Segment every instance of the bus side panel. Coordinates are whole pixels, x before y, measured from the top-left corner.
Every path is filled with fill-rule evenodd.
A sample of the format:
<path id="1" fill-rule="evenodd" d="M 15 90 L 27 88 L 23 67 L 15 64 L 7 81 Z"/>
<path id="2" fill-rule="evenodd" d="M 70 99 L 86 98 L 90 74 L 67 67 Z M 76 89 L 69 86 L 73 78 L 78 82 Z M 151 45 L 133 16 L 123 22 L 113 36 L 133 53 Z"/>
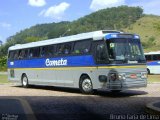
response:
<path id="1" fill-rule="evenodd" d="M 160 74 L 160 61 L 150 61 L 152 62 L 147 62 L 147 67 L 149 70 L 151 75 L 152 74 Z"/>
<path id="2" fill-rule="evenodd" d="M 95 80 L 96 78 L 95 83 L 95 88 L 98 89 L 106 89 L 107 88 L 108 80 L 108 74 L 110 70 L 111 69 L 105 68 L 101 67 L 103 66 L 98 66 L 97 70 L 95 72 Z M 106 82 L 100 82 L 99 79 L 100 76 L 106 76 L 107 78 Z"/>
<path id="3" fill-rule="evenodd" d="M 82 75 L 86 75 L 89 76 L 90 80 L 91 79 L 93 86 L 94 89 L 96 84 L 95 83 L 95 75 L 94 77 L 95 69 L 93 68 L 87 68 L 83 67 L 85 68 L 78 68 L 75 70 L 73 70 L 71 74 L 73 75 L 73 79 L 74 85 L 75 88 L 79 88 L 79 84 L 80 78 Z"/>
<path id="4" fill-rule="evenodd" d="M 56 75 L 55 71 L 51 70 L 47 70 L 43 69 L 44 70 L 40 69 L 34 69 L 36 70 L 32 69 L 34 70 L 28 70 L 26 73 L 26 74 L 28 78 L 29 84 L 42 85 L 51 85 L 49 86 L 53 85 L 56 85 Z"/>
<path id="5" fill-rule="evenodd" d="M 20 78 L 19 73 L 16 73 L 18 72 L 14 69 L 8 69 L 8 80 L 12 81 L 10 82 L 15 82 L 20 83 L 21 81 L 21 76 Z"/>
<path id="6" fill-rule="evenodd" d="M 73 71 L 68 69 L 68 70 L 64 68 L 65 69 L 61 68 L 61 70 L 56 70 L 55 72 L 57 76 L 56 80 L 58 81 L 56 81 L 58 86 L 74 87 L 72 86 L 74 86 L 73 75 Z"/>

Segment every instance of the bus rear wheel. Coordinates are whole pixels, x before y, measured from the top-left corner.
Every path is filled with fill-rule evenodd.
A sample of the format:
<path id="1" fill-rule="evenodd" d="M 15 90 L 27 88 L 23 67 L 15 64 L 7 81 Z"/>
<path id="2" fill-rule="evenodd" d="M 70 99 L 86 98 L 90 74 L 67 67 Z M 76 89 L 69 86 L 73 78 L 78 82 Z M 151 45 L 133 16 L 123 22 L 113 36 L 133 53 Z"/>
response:
<path id="1" fill-rule="evenodd" d="M 22 74 L 22 82 L 21 80 L 22 84 L 22 88 L 23 87 L 27 88 L 29 86 L 28 83 L 28 79 L 25 73 L 23 76 Z"/>
<path id="2" fill-rule="evenodd" d="M 79 86 L 81 92 L 85 94 L 93 94 L 93 87 L 92 82 L 90 78 L 86 76 L 82 76 L 80 79 Z"/>

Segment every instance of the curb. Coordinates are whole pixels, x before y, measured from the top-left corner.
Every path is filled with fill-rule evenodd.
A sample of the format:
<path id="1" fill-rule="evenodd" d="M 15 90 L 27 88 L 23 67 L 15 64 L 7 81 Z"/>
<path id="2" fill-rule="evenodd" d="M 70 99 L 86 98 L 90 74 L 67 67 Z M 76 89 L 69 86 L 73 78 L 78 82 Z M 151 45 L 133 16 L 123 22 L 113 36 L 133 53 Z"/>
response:
<path id="1" fill-rule="evenodd" d="M 154 106 L 154 104 L 159 103 L 160 103 L 160 101 L 156 101 L 154 102 L 148 103 L 146 106 L 146 112 L 150 114 L 159 115 L 160 115 L 160 107 Z"/>

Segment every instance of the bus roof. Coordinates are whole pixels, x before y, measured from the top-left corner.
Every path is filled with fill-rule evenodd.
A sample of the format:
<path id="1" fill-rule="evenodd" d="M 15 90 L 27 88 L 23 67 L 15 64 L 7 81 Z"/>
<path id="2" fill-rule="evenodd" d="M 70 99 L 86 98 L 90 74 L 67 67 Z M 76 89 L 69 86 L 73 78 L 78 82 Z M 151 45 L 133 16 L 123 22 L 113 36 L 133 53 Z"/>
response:
<path id="1" fill-rule="evenodd" d="M 150 51 L 152 52 L 145 53 L 143 54 L 147 55 L 160 54 L 160 51 Z"/>
<path id="2" fill-rule="evenodd" d="M 122 32 L 114 30 L 98 30 L 100 31 L 95 31 L 91 32 L 83 33 L 75 35 L 68 36 L 56 38 L 45 40 L 34 42 L 23 44 L 17 44 L 13 46 L 9 47 L 9 50 L 13 50 L 22 49 L 36 47 L 47 45 L 54 44 L 69 42 L 73 41 L 77 41 L 87 39 L 93 38 L 93 40 L 99 40 L 103 38 L 107 33 L 122 33 Z"/>

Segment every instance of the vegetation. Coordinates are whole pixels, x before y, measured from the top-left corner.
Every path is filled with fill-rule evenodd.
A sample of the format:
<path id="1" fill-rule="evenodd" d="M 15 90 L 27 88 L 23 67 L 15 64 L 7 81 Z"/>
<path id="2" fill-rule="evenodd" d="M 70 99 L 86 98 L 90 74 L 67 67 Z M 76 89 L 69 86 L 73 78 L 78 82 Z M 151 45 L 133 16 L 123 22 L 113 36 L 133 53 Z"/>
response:
<path id="1" fill-rule="evenodd" d="M 148 83 L 159 82 L 160 82 L 159 77 L 160 79 L 160 75 L 148 75 Z"/>
<path id="2" fill-rule="evenodd" d="M 0 56 L 0 71 L 6 71 L 7 67 L 7 57 L 6 56 L 2 56 L 1 58 Z"/>
<path id="3" fill-rule="evenodd" d="M 140 35 L 143 47 L 145 52 L 156 50 L 158 50 L 160 46 L 160 18 L 159 16 L 149 15 L 144 15 L 143 13 L 143 9 L 139 7 L 138 7 L 119 6 L 121 7 L 116 7 L 100 10 L 80 18 L 79 19 L 72 22 L 64 21 L 57 23 L 55 23 L 39 24 L 26 29 L 19 32 L 14 35 L 7 38 L 7 42 L 1 46 L 0 47 L 0 70 L 5 70 L 6 68 L 6 62 L 5 64 L 6 59 L 7 51 L 9 47 L 16 44 L 20 44 L 37 41 L 47 39 L 70 35 L 91 31 L 105 29 L 114 29 L 123 31 L 131 33 L 135 33 Z M 66 32 L 66 31 L 70 29 L 70 31 Z"/>
<path id="4" fill-rule="evenodd" d="M 103 29 L 113 29 L 122 30 L 127 27 L 134 23 L 143 16 L 143 10 L 139 7 L 135 7 L 122 6 L 118 7 L 115 7 L 101 10 L 93 13 L 89 15 L 83 17 L 79 19 L 72 22 L 63 21 L 58 23 L 54 23 L 46 24 L 36 25 L 28 29 L 23 30 L 19 32 L 15 35 L 9 37 L 4 45 L 0 47 L 0 56 L 6 55 L 8 47 L 12 45 L 19 44 L 36 41 L 47 39 L 49 39 L 59 37 L 65 33 L 65 32 L 67 33 L 64 35 L 71 35 L 80 33 L 85 32 Z M 71 30 L 68 32 L 65 31 L 67 31 L 69 29 Z"/>
<path id="5" fill-rule="evenodd" d="M 0 73 L 0 84 L 9 83 L 7 76 L 8 75 L 1 75 Z"/>
<path id="6" fill-rule="evenodd" d="M 159 51 L 160 45 L 160 18 L 159 16 L 149 15 L 144 15 L 144 16 L 131 25 L 130 28 L 128 27 L 123 30 L 131 33 L 135 33 L 140 35 L 143 47 L 145 52 L 154 51 Z"/>

